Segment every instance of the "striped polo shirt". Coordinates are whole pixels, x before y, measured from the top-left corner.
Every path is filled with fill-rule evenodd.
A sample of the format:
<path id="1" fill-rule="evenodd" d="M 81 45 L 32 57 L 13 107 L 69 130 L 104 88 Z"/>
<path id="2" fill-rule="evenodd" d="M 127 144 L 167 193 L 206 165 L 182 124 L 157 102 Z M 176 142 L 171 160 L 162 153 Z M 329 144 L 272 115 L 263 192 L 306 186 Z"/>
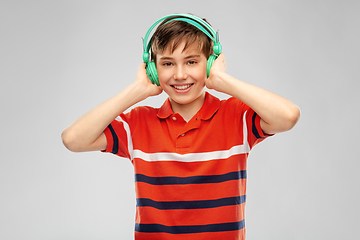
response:
<path id="1" fill-rule="evenodd" d="M 206 92 L 205 102 L 197 114 L 187 123 L 180 115 L 172 112 L 169 98 L 160 108 L 144 107 L 136 107 L 128 113 L 119 115 L 104 131 L 107 139 L 107 147 L 105 151 L 130 159 L 134 167 L 136 199 L 135 240 L 146 239 L 185 239 L 189 240 L 212 239 L 245 239 L 244 209 L 246 199 L 247 157 L 253 146 L 267 137 L 261 129 L 259 116 L 245 104 L 233 97 L 226 100 L 220 100 Z"/>

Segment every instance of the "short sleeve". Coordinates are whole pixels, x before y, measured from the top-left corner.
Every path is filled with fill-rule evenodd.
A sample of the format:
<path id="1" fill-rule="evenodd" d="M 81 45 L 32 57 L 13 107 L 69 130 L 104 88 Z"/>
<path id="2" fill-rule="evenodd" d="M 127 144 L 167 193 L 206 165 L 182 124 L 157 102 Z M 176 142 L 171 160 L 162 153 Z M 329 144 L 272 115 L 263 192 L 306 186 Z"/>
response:
<path id="1" fill-rule="evenodd" d="M 247 120 L 248 132 L 251 133 L 248 137 L 248 140 L 251 147 L 257 145 L 255 144 L 259 143 L 268 137 L 273 135 L 269 135 L 265 133 L 264 133 L 260 125 L 260 121 L 261 119 L 259 115 L 250 108 L 247 111 L 246 122 Z"/>
<path id="2" fill-rule="evenodd" d="M 232 97 L 232 98 L 228 99 L 229 108 L 232 109 L 229 115 L 231 116 L 233 114 L 236 121 L 239 125 L 239 129 L 244 137 L 247 137 L 247 141 L 249 145 L 250 149 L 254 146 L 262 141 L 271 135 L 265 134 L 261 128 L 260 123 L 261 118 L 255 111 L 245 104 L 236 98 Z"/>
<path id="3" fill-rule="evenodd" d="M 104 131 L 104 133 L 106 137 L 107 143 L 107 148 L 102 152 L 105 152 L 112 153 L 121 157 L 123 157 L 131 159 L 132 147 L 132 140 L 130 130 L 124 114 L 119 115 L 116 119 L 112 121 Z"/>

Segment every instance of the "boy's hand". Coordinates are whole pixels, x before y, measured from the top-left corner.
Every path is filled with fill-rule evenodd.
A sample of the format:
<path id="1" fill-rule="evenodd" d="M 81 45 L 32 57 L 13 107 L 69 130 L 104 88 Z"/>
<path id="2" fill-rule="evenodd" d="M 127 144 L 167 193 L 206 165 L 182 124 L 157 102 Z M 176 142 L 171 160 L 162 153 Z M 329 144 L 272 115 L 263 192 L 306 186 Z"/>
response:
<path id="1" fill-rule="evenodd" d="M 220 54 L 216 60 L 214 62 L 211 68 L 209 77 L 205 82 L 206 87 L 210 89 L 213 89 L 217 91 L 223 92 L 224 90 L 222 86 L 224 83 L 222 78 L 220 77 L 221 75 L 222 74 L 226 72 L 226 61 L 224 55 L 225 54 Z"/>
<path id="2" fill-rule="evenodd" d="M 142 63 L 138 69 L 136 78 L 135 83 L 135 84 L 140 85 L 143 90 L 145 94 L 146 92 L 146 97 L 150 96 L 154 96 L 159 94 L 163 91 L 161 87 L 159 86 L 157 86 L 151 82 L 147 75 L 145 67 L 146 66 L 145 63 Z"/>

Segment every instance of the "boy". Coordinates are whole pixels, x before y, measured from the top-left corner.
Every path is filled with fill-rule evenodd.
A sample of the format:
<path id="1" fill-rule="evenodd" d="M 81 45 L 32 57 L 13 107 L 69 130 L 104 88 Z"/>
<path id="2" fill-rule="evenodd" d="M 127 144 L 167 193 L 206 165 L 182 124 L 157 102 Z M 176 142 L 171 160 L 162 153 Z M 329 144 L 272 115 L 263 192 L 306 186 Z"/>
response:
<path id="1" fill-rule="evenodd" d="M 129 158 L 134 166 L 137 207 L 136 212 L 135 239 L 245 239 L 244 214 L 246 191 L 246 162 L 250 149 L 269 135 L 289 130 L 296 124 L 300 114 L 298 107 L 286 99 L 275 94 L 236 79 L 225 72 L 226 64 L 224 55 L 220 54 L 209 69 L 207 60 L 213 53 L 213 41 L 206 31 L 211 32 L 206 22 L 191 15 L 168 16 L 159 26 L 150 41 L 152 58 L 156 66 L 159 86 L 151 83 L 154 73 L 147 75 L 145 62 L 139 67 L 135 81 L 118 94 L 91 110 L 72 124 L 62 135 L 64 144 L 69 150 L 79 152 L 83 151 L 100 150 Z M 148 97 L 160 94 L 163 90 L 170 96 L 160 108 L 138 107 L 125 114 L 125 110 Z M 205 91 L 205 87 L 231 95 L 229 99 L 221 101 Z M 211 71 L 207 77 L 207 68 Z"/>

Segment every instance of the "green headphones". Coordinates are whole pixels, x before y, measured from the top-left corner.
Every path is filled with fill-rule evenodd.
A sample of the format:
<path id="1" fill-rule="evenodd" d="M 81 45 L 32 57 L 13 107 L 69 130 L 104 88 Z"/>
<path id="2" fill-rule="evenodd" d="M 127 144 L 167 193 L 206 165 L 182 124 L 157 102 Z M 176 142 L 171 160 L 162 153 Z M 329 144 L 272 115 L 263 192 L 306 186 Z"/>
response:
<path id="1" fill-rule="evenodd" d="M 148 76 L 152 83 L 158 86 L 160 85 L 159 82 L 156 66 L 153 61 L 149 62 L 150 53 L 149 53 L 151 45 L 151 38 L 148 40 L 150 34 L 153 29 L 162 21 L 166 19 L 172 17 L 176 17 L 166 23 L 173 21 L 183 21 L 188 23 L 196 27 L 206 34 L 214 43 L 213 48 L 215 55 L 210 55 L 207 61 L 207 77 L 209 77 L 211 67 L 216 58 L 220 55 L 222 51 L 222 47 L 219 41 L 219 37 L 218 32 L 215 32 L 213 28 L 206 22 L 200 18 L 193 15 L 187 14 L 176 14 L 174 15 L 168 15 L 159 19 L 150 27 L 145 36 L 143 40 L 143 45 L 144 49 L 143 58 L 144 63 L 146 63 L 146 71 Z"/>

